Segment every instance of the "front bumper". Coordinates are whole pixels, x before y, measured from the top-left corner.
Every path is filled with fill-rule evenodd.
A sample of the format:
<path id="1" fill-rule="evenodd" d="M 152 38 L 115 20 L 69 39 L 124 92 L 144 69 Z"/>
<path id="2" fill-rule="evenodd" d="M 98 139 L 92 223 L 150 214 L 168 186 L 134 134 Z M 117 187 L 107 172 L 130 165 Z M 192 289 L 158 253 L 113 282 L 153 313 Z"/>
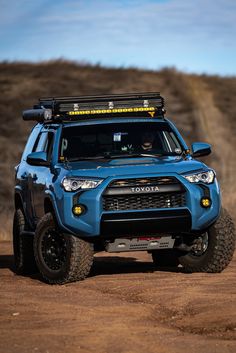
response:
<path id="1" fill-rule="evenodd" d="M 212 184 L 207 185 L 207 189 L 197 184 L 193 184 L 189 182 L 182 176 L 174 173 L 167 175 L 174 177 L 180 181 L 185 189 L 186 207 L 166 208 L 120 211 L 103 211 L 102 196 L 107 187 L 113 180 L 122 179 L 137 178 L 137 175 L 110 177 L 106 179 L 95 189 L 85 191 L 81 193 L 65 192 L 61 190 L 59 198 L 54 201 L 59 225 L 64 232 L 70 232 L 81 237 L 116 236 L 133 236 L 163 233 L 198 232 L 207 229 L 211 224 L 215 222 L 219 215 L 221 204 L 219 187 L 216 179 Z M 75 203 L 79 203 L 86 206 L 86 212 L 80 216 L 75 216 L 72 212 L 72 208 Z M 203 208 L 200 204 L 200 200 L 207 192 L 213 202 L 209 208 Z M 139 177 L 154 177 L 154 174 L 139 175 Z M 166 174 L 158 174 L 158 177 L 166 177 Z"/>
<path id="2" fill-rule="evenodd" d="M 135 212 L 108 214 L 103 214 L 101 220 L 101 235 L 105 238 L 128 236 L 138 235 L 147 236 L 165 233 L 188 232 L 191 230 L 191 216 L 190 212 L 186 209 L 181 209 L 177 210 L 169 210 L 149 211 Z"/>

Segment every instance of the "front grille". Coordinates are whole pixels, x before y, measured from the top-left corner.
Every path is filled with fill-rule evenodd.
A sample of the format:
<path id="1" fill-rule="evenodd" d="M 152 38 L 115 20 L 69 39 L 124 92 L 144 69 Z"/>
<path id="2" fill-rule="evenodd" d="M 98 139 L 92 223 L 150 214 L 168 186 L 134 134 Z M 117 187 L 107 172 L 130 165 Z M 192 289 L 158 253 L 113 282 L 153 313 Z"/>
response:
<path id="1" fill-rule="evenodd" d="M 146 185 L 144 186 L 155 185 L 159 185 L 180 184 L 178 180 L 174 177 L 149 177 L 145 178 L 138 178 L 124 179 L 116 180 L 110 183 L 108 187 L 109 188 L 129 187 L 130 187 L 137 186 L 135 187 Z"/>
<path id="2" fill-rule="evenodd" d="M 186 204 L 185 197 L 185 193 L 164 193 L 160 194 L 152 194 L 130 195 L 121 195 L 103 196 L 103 209 L 106 211 L 112 211 L 133 210 L 153 209 L 158 208 L 173 208 L 184 207 Z"/>

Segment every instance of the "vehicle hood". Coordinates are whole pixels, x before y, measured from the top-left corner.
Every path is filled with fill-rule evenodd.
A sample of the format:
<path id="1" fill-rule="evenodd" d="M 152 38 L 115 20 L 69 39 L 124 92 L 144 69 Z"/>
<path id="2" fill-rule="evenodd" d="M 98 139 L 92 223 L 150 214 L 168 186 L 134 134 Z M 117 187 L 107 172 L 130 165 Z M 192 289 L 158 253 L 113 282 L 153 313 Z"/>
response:
<path id="1" fill-rule="evenodd" d="M 171 156 L 166 157 L 156 158 L 151 157 L 133 158 L 123 158 L 107 160 L 92 160 L 88 161 L 70 162 L 63 166 L 68 170 L 67 173 L 72 176 L 100 177 L 104 178 L 112 176 L 122 176 L 158 173 L 162 174 L 175 173 L 182 174 L 196 171 L 207 168 L 206 165 L 191 158 L 186 159 L 178 156 Z"/>

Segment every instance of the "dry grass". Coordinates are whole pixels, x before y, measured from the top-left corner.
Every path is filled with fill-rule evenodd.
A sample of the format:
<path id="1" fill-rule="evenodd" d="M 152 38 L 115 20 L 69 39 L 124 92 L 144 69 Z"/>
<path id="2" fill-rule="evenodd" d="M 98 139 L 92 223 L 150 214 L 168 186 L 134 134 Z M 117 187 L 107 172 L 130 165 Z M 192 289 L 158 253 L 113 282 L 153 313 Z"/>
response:
<path id="1" fill-rule="evenodd" d="M 0 137 L 1 158 L 0 163 L 0 222 L 1 226 L 0 238 L 8 239 L 10 234 L 13 206 L 14 172 L 14 166 L 18 163 L 32 124 L 23 122 L 21 118 L 21 111 L 32 106 L 40 96 L 74 95 L 132 92 L 145 91 L 160 91 L 166 98 L 167 113 L 178 126 L 180 130 L 184 135 L 189 144 L 197 139 L 208 140 L 209 136 L 205 132 L 198 120 L 200 105 L 193 93 L 192 86 L 192 81 L 196 81 L 200 86 L 204 84 L 204 89 L 213 95 L 213 99 L 210 103 L 222 113 L 223 123 L 227 126 L 228 140 L 233 150 L 236 141 L 232 136 L 236 129 L 236 123 L 235 118 L 236 108 L 234 101 L 236 90 L 236 78 L 226 78 L 188 75 L 178 72 L 174 69 L 164 69 L 158 72 L 133 69 L 110 69 L 84 64 L 79 64 L 60 60 L 36 64 L 22 63 L 0 63 L 0 86 L 1 90 L 0 101 L 1 112 Z M 221 170 L 221 163 L 216 154 L 210 160 L 219 171 L 220 175 L 225 175 Z M 224 192 L 226 204 L 231 206 L 236 194 L 233 188 L 235 195 Z M 223 150 L 223 158 L 228 158 L 228 153 Z M 236 218 L 236 213 L 232 206 L 232 212 Z M 219 143 L 223 145 L 225 140 L 221 139 Z M 235 171 L 231 167 L 230 174 Z M 208 117 L 213 121 L 214 117 Z M 226 180 L 221 182 L 225 185 Z M 204 99 L 204 94 L 200 97 Z"/>

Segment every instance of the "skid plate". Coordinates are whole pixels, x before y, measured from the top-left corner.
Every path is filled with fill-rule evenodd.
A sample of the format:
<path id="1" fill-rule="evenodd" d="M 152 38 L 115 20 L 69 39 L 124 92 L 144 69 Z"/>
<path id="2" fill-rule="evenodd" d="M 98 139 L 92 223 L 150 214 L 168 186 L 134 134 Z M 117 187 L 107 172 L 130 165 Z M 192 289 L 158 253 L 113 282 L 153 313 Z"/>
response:
<path id="1" fill-rule="evenodd" d="M 170 236 L 164 236 L 162 237 L 144 237 L 128 239 L 124 238 L 115 239 L 113 242 L 106 242 L 106 247 L 105 247 L 107 252 L 120 252 L 135 251 L 146 250 L 146 251 L 158 249 L 168 249 L 173 248 L 175 240 Z"/>

